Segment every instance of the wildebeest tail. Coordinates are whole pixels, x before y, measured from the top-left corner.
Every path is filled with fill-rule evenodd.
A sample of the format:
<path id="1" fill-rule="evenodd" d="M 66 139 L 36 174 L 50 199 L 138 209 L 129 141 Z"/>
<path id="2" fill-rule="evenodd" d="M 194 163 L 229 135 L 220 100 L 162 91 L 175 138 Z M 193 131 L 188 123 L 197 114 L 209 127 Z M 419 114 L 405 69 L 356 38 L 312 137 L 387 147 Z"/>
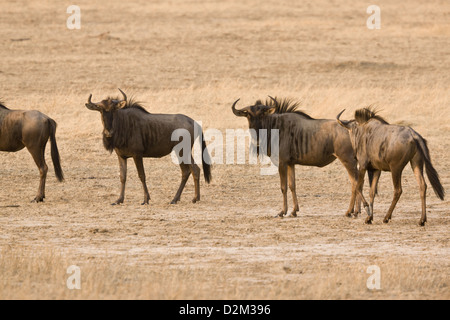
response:
<path id="1" fill-rule="evenodd" d="M 49 120 L 50 137 L 51 145 L 51 156 L 54 167 L 55 173 L 57 178 L 60 182 L 64 181 L 64 177 L 61 165 L 60 157 L 56 141 L 56 136 L 55 138 L 57 124 L 54 120 L 50 119 Z"/>
<path id="2" fill-rule="evenodd" d="M 209 184 L 212 178 L 211 173 L 211 159 L 209 153 L 207 149 L 206 144 L 203 133 L 202 134 L 202 164 L 205 181 Z"/>
<path id="3" fill-rule="evenodd" d="M 436 195 L 439 199 L 444 200 L 445 192 L 443 187 L 440 181 L 438 173 L 432 165 L 426 140 L 415 131 L 415 135 L 414 139 L 419 151 L 424 159 L 426 172 L 429 180 Z"/>

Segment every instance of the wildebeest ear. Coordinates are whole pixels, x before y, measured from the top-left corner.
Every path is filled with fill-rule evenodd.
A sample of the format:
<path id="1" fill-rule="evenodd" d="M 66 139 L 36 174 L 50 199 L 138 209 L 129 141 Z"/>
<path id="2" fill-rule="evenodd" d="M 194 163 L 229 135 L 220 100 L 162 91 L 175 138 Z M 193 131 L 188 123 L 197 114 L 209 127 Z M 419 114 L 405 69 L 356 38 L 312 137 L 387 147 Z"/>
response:
<path id="1" fill-rule="evenodd" d="M 120 101 L 117 106 L 119 108 L 117 109 L 121 109 L 123 108 L 127 105 L 127 101 Z"/>
<path id="2" fill-rule="evenodd" d="M 267 114 L 271 114 L 275 113 L 276 109 L 276 106 L 272 107 L 266 111 Z"/>

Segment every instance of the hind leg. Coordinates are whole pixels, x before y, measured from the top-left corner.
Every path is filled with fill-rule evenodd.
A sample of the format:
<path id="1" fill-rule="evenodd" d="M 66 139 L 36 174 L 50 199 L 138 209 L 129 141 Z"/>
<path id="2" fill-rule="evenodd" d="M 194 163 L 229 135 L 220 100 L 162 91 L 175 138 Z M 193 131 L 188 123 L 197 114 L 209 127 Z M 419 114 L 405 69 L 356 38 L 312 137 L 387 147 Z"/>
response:
<path id="1" fill-rule="evenodd" d="M 40 183 L 37 195 L 32 202 L 37 202 L 35 203 L 43 202 L 45 197 L 45 189 L 46 179 L 48 171 L 48 167 L 45 161 L 44 152 L 45 154 L 45 144 L 42 146 L 27 146 L 28 150 L 32 156 L 39 170 L 40 174 Z"/>
<path id="2" fill-rule="evenodd" d="M 190 169 L 188 164 L 181 163 L 180 166 L 182 173 L 182 179 L 180 185 L 176 194 L 174 198 L 171 202 L 171 204 L 176 204 L 180 199 L 182 192 L 189 177 L 191 173 Z"/>
<path id="3" fill-rule="evenodd" d="M 390 207 L 383 221 L 384 223 L 388 223 L 391 219 L 392 217 L 392 213 L 402 193 L 401 178 L 403 168 L 393 168 L 392 170 L 391 168 L 392 177 L 394 188 L 394 196 Z"/>
<path id="4" fill-rule="evenodd" d="M 422 206 L 422 214 L 419 223 L 420 226 L 424 226 L 427 220 L 426 213 L 426 193 L 427 187 L 423 174 L 423 166 L 424 164 L 422 159 L 418 159 L 414 158 L 411 161 L 411 166 L 414 173 L 420 189 L 420 194 Z"/>
<path id="5" fill-rule="evenodd" d="M 356 163 L 357 162 L 346 160 L 339 158 L 339 159 L 346 169 L 348 173 L 351 182 L 352 188 L 350 203 L 348 208 L 344 216 L 351 217 L 353 213 L 356 217 L 361 211 L 361 197 L 356 189 L 358 184 L 358 173 Z M 359 187 L 360 191 L 362 191 L 364 179 Z M 356 205 L 356 210 L 354 209 Z"/>
<path id="6" fill-rule="evenodd" d="M 192 160 L 192 164 L 190 165 L 190 169 L 194 179 L 195 192 L 195 196 L 192 202 L 195 203 L 198 201 L 200 201 L 200 168 L 193 162 L 193 158 Z"/>
<path id="7" fill-rule="evenodd" d="M 373 179 L 370 188 L 369 198 L 370 196 L 369 203 L 369 209 L 371 213 L 372 217 L 373 215 L 373 210 L 374 200 L 376 195 L 377 187 L 381 173 L 381 171 L 379 170 L 374 170 L 373 173 Z"/>

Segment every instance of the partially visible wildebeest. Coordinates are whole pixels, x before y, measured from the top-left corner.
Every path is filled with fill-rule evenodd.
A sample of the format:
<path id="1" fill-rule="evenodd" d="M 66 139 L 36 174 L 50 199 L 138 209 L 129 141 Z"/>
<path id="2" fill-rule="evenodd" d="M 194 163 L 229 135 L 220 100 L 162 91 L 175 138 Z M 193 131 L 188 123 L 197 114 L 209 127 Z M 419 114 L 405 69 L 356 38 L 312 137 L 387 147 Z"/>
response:
<path id="1" fill-rule="evenodd" d="M 40 183 L 37 195 L 32 202 L 43 202 L 45 197 L 45 186 L 48 169 L 45 159 L 45 149 L 49 138 L 51 142 L 51 155 L 56 177 L 60 182 L 64 180 L 63 174 L 60 163 L 60 159 L 55 136 L 57 125 L 55 121 L 38 111 L 32 111 L 10 110 L 0 102 L 0 151 L 13 152 L 19 151 L 26 147 L 32 156 L 40 172 Z"/>
<path id="2" fill-rule="evenodd" d="M 239 110 L 235 108 L 239 99 L 232 104 L 232 111 L 237 116 L 247 118 L 250 129 L 255 129 L 257 136 L 260 129 L 267 129 L 269 137 L 271 128 L 279 130 L 279 144 L 278 167 L 283 197 L 283 207 L 278 216 L 282 217 L 287 214 L 287 189 L 288 183 L 292 194 L 294 205 L 291 215 L 296 217 L 299 207 L 296 193 L 295 178 L 295 164 L 323 167 L 331 163 L 337 158 L 342 162 L 349 175 L 352 187 L 352 195 L 346 216 L 350 216 L 354 212 L 355 202 L 355 194 L 354 189 L 357 183 L 357 164 L 348 132 L 340 126 L 334 120 L 322 119 L 315 119 L 303 112 L 298 110 L 298 103 L 288 99 L 284 99 L 279 103 L 276 98 L 271 98 L 263 103 L 259 100 L 253 105 Z M 358 197 L 356 214 L 360 212 L 360 201 Z"/>
<path id="3" fill-rule="evenodd" d="M 401 176 L 404 168 L 409 161 L 420 188 L 420 193 L 422 204 L 422 214 L 419 223 L 422 227 L 427 220 L 426 215 L 426 185 L 423 173 L 424 163 L 430 182 L 437 197 L 443 200 L 445 193 L 437 172 L 432 165 L 426 140 L 412 128 L 398 125 L 391 125 L 370 108 L 365 108 L 355 111 L 355 120 L 347 121 L 339 119 L 344 110 L 337 116 L 337 122 L 349 131 L 353 147 L 356 153 L 359 165 L 359 176 L 358 185 L 361 184 L 366 170 L 373 171 L 373 178 L 370 188 L 370 204 L 367 203 L 359 189 L 365 207 L 368 212 L 366 223 L 372 223 L 373 217 L 373 204 L 381 171 L 391 171 L 394 188 L 394 196 L 390 207 L 383 222 L 388 223 L 392 216 L 393 211 L 402 193 Z"/>
<path id="4" fill-rule="evenodd" d="M 119 89 L 123 96 L 123 99 L 109 97 L 97 103 L 91 102 L 92 93 L 85 106 L 89 109 L 100 112 L 103 125 L 103 140 L 104 146 L 109 152 L 115 151 L 119 160 L 120 170 L 121 190 L 119 198 L 114 204 L 121 204 L 124 200 L 128 158 L 133 158 L 144 190 L 144 198 L 143 205 L 149 203 L 150 197 L 147 187 L 143 161 L 145 157 L 158 158 L 168 155 L 178 142 L 172 140 L 172 135 L 175 130 L 184 129 L 188 131 L 191 139 L 190 143 L 191 149 L 198 135 L 202 133 L 201 127 L 193 119 L 181 114 L 152 114 L 145 110 L 139 103 L 129 100 L 124 92 Z M 194 178 L 195 192 L 194 203 L 200 200 L 200 169 L 195 163 L 191 152 L 188 163 L 180 162 L 182 177 L 181 183 L 177 192 L 171 203 L 173 204 L 178 202 L 185 185 L 191 173 Z M 205 180 L 208 184 L 211 179 L 211 169 L 209 156 L 204 139 L 202 139 L 202 162 Z"/>

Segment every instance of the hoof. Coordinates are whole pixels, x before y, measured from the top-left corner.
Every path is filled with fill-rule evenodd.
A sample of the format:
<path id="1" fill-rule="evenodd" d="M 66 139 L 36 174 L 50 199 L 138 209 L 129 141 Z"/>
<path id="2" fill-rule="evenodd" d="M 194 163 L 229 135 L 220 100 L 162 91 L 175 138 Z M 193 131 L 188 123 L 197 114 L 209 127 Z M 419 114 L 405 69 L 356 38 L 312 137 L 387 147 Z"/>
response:
<path id="1" fill-rule="evenodd" d="M 424 221 L 419 221 L 419 226 L 423 226 L 421 227 L 425 226 L 426 220 Z"/>
<path id="2" fill-rule="evenodd" d="M 192 203 L 195 203 L 201 200 L 197 198 L 193 198 L 195 199 L 192 199 Z"/>
<path id="3" fill-rule="evenodd" d="M 44 202 L 43 198 L 36 198 L 32 200 L 31 203 L 43 203 Z"/>
<path id="4" fill-rule="evenodd" d="M 297 218 L 297 214 L 296 211 L 292 211 L 294 212 L 291 212 L 290 216 L 295 218 L 296 216 Z"/>
<path id="5" fill-rule="evenodd" d="M 366 218 L 365 223 L 368 224 L 372 224 L 372 218 L 371 220 L 368 216 L 368 218 Z"/>
<path id="6" fill-rule="evenodd" d="M 172 204 L 177 204 L 178 200 L 173 200 L 169 203 Z"/>
<path id="7" fill-rule="evenodd" d="M 384 223 L 386 224 L 389 223 L 390 219 L 384 219 L 383 222 Z"/>

